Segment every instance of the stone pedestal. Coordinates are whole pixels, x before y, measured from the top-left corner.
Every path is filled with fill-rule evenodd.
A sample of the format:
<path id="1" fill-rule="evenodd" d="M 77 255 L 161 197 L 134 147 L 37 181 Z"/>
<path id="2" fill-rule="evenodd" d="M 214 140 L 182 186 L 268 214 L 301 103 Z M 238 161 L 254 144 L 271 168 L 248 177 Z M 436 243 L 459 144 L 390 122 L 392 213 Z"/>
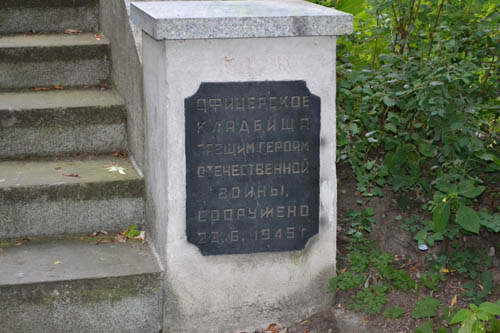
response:
<path id="1" fill-rule="evenodd" d="M 332 294 L 327 293 L 328 281 L 335 273 L 336 234 L 335 115 L 335 52 L 336 36 L 352 32 L 352 15 L 303 2 L 245 1 L 168 1 L 132 3 L 132 19 L 143 31 L 143 53 L 146 106 L 146 155 L 147 217 L 154 243 L 161 257 L 165 272 L 164 332 L 230 332 L 240 329 L 263 327 L 272 322 L 290 323 L 331 304 Z"/>

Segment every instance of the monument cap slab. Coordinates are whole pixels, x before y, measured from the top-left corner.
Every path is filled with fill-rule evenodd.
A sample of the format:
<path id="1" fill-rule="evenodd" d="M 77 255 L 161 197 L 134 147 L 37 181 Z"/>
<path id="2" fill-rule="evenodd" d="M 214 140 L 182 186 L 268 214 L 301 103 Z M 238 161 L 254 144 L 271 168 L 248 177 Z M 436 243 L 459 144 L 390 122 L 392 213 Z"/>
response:
<path id="1" fill-rule="evenodd" d="M 334 36 L 352 33 L 353 21 L 352 15 L 329 8 L 305 2 L 273 1 L 169 1 L 167 2 L 138 2 L 132 3 L 132 20 L 149 35 L 156 40 L 224 39 L 321 36 Z"/>

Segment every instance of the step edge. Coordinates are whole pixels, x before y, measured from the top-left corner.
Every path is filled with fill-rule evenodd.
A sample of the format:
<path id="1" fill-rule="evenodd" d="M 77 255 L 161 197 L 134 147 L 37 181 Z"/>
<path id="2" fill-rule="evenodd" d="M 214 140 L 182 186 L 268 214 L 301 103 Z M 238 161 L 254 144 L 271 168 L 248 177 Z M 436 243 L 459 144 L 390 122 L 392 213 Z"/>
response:
<path id="1" fill-rule="evenodd" d="M 146 275 L 151 275 L 160 279 L 163 272 L 159 266 L 155 258 L 155 263 L 156 269 L 154 270 L 146 271 L 138 273 L 131 274 L 115 275 L 104 276 L 88 277 L 68 279 L 43 280 L 39 280 L 30 282 L 12 283 L 6 283 L 4 284 L 0 283 L 0 288 L 5 287 L 19 287 L 32 285 L 37 284 L 63 283 L 66 282 L 77 282 L 92 281 L 104 279 L 110 279 L 131 278 L 138 277 Z"/>
<path id="2" fill-rule="evenodd" d="M 47 201 L 60 201 L 65 200 L 68 195 L 72 192 L 77 191 L 80 195 L 73 201 L 100 200 L 123 198 L 144 198 L 145 190 L 145 185 L 144 178 L 137 175 L 130 179 L 124 180 L 93 182 L 85 182 L 54 184 L 46 184 L 0 187 L 0 197 L 5 204 L 9 204 L 30 201 L 34 201 L 42 197 Z M 92 195 L 95 190 L 104 187 L 109 191 Z M 117 187 L 118 191 L 109 192 L 111 186 Z M 126 189 L 129 191 L 124 191 Z"/>
<path id="3" fill-rule="evenodd" d="M 89 88 L 87 89 L 77 89 L 48 90 L 46 91 L 26 90 L 0 91 L 0 100 L 7 95 L 16 95 L 20 97 L 31 98 L 36 95 L 41 99 L 53 98 L 57 97 L 66 99 L 72 97 L 72 94 L 76 93 L 84 95 L 85 98 L 91 100 L 97 95 L 102 95 L 98 97 L 104 97 L 109 100 L 109 103 L 97 103 L 81 105 L 71 105 L 45 106 L 37 107 L 26 104 L 19 107 L 10 107 L 6 104 L 0 104 L 0 112 L 6 112 L 31 110 L 39 110 L 44 111 L 49 110 L 89 108 L 98 107 L 126 107 L 126 104 L 123 98 L 116 90 L 112 89 L 101 91 Z M 21 101 L 22 104 L 25 101 Z"/>
<path id="4" fill-rule="evenodd" d="M 94 46 L 110 46 L 110 40 L 106 37 L 100 34 L 100 39 L 93 40 L 89 37 L 99 35 L 94 33 L 82 33 L 82 39 L 90 38 L 76 43 L 64 43 L 60 44 L 56 43 L 51 43 L 36 45 L 22 44 L 12 45 L 11 39 L 13 42 L 14 40 L 19 41 L 23 39 L 27 40 L 36 38 L 37 37 L 44 36 L 46 35 L 36 35 L 16 34 L 2 37 L 0 35 L 0 50 L 30 49 L 57 48 L 63 48 L 68 47 L 73 48 L 79 46 L 85 47 Z M 66 36 L 75 36 L 62 33 L 57 33 L 55 34 L 47 34 L 46 36 L 55 37 L 60 36 L 64 36 L 63 39 L 70 39 Z M 43 41 L 44 37 L 41 37 Z"/>

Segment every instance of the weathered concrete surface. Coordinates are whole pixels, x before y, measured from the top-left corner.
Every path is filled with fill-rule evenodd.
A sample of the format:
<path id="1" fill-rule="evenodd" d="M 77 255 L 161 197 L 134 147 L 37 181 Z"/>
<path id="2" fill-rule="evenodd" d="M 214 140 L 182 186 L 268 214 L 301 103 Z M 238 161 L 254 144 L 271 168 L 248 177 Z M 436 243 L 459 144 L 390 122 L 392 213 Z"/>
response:
<path id="1" fill-rule="evenodd" d="M 6 161 L 0 162 L 0 238 L 11 238 L 29 235 L 33 236 L 78 233 L 89 233 L 97 230 L 122 231 L 132 224 L 143 224 L 144 213 L 143 200 L 143 180 L 139 177 L 131 164 L 125 160 L 107 156 L 99 156 L 91 160 L 82 160 Z M 125 175 L 105 170 L 112 163 L 125 168 Z"/>
<path id="2" fill-rule="evenodd" d="M 111 90 L 104 91 L 87 89 L 77 90 L 47 91 L 41 92 L 16 92 L 0 93 L 0 158 L 34 155 L 46 155 L 58 153 L 89 152 L 112 152 L 126 149 L 126 111 L 121 97 L 115 92 Z"/>
<path id="3" fill-rule="evenodd" d="M 164 330 L 175 332 L 229 332 L 242 327 L 262 327 L 271 322 L 290 323 L 306 317 L 331 304 L 333 295 L 327 293 L 328 281 L 335 273 L 336 206 L 335 148 L 335 37 L 310 37 L 176 41 L 156 41 L 143 34 L 145 85 L 147 108 L 147 166 L 146 170 L 147 216 L 153 223 L 153 235 L 166 269 L 166 301 Z M 320 203 L 320 233 L 310 240 L 303 251 L 236 255 L 202 256 L 197 248 L 186 241 L 185 209 L 186 187 L 184 120 L 184 98 L 191 96 L 196 92 L 201 82 L 305 80 L 311 93 L 321 98 Z"/>
<path id="4" fill-rule="evenodd" d="M 94 32 L 98 30 L 98 0 L 79 0 L 75 1 L 61 0 L 2 0 L 2 4 L 0 10 L 0 34 L 8 34 L 34 32 L 62 32 L 67 28 Z"/>
<path id="5" fill-rule="evenodd" d="M 161 271 L 148 246 L 134 242 L 91 245 L 88 240 L 73 240 L 55 239 L 42 241 L 29 241 L 20 246 L 8 246 L 0 241 L 0 246 L 4 251 L 0 258 L 0 332 L 158 332 L 161 327 L 162 295 L 161 286 Z"/>
<path id="6" fill-rule="evenodd" d="M 131 23 L 128 10 L 130 1 L 128 0 L 117 0 L 113 1 L 100 1 L 100 25 L 102 32 L 110 38 L 112 60 L 111 77 L 114 86 L 124 98 L 127 110 L 127 121 L 128 145 L 129 151 L 141 170 L 144 166 L 144 115 L 143 84 L 142 65 L 134 36 L 133 28 L 138 29 Z"/>
<path id="7" fill-rule="evenodd" d="M 156 40 L 171 39 L 177 40 L 198 39 L 231 38 L 280 37 L 303 36 L 327 36 L 340 35 L 352 33 L 353 21 L 352 15 L 306 2 L 290 1 L 281 2 L 275 1 L 193 1 L 186 2 L 171 1 L 169 2 L 139 2 L 132 4 L 131 15 L 134 22 Z"/>
<path id="8" fill-rule="evenodd" d="M 73 35 L 31 35 L 4 37 L 0 39 L 0 73 L 0 89 L 41 87 L 58 85 L 67 86 L 98 85 L 101 81 L 109 78 L 109 41 L 104 37 L 96 38 L 95 34 L 77 34 Z"/>

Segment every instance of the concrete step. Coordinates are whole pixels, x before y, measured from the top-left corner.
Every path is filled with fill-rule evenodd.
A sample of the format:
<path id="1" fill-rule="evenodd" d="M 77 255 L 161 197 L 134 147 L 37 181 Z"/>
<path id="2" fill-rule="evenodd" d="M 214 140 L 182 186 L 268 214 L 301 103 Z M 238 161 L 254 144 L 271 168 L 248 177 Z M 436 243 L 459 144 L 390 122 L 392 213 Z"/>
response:
<path id="1" fill-rule="evenodd" d="M 99 0 L 2 0 L 0 7 L 0 34 L 8 34 L 38 32 L 62 32 L 66 29 L 73 29 L 92 32 L 96 32 L 98 28 L 99 12 L 98 14 Z"/>
<path id="2" fill-rule="evenodd" d="M 76 89 L 74 90 L 36 91 L 0 92 L 0 158 L 10 158 L 32 155 L 50 155 L 60 153 L 93 152 L 103 153 L 126 150 L 126 109 L 120 96 L 112 90 Z"/>
<path id="3" fill-rule="evenodd" d="M 0 239 L 17 238 L 27 236 L 39 236 L 82 233 L 86 234 L 97 230 L 114 231 L 122 231 L 132 224 L 142 225 L 144 220 L 144 180 L 139 176 L 130 162 L 125 158 L 118 158 L 111 155 L 85 156 L 77 158 L 5 161 L 0 161 Z M 124 168 L 126 174 L 109 171 L 105 168 L 113 163 Z"/>
<path id="4" fill-rule="evenodd" d="M 11 242 L 0 242 L 3 252 L 0 256 L 0 332 L 22 332 L 26 333 L 51 332 L 152 332 L 156 333 L 160 332 L 162 308 L 161 270 L 147 244 L 141 244 L 136 241 L 124 243 L 102 243 L 98 245 L 91 239 L 65 238 L 27 241 L 18 247 Z"/>
<path id="5" fill-rule="evenodd" d="M 80 86 L 87 85 L 92 86 L 99 85 L 101 81 L 109 79 L 109 65 L 110 51 L 109 42 L 103 35 L 98 39 L 95 34 L 87 33 L 81 34 L 18 35 L 0 38 L 0 89 L 43 87 L 60 85 L 65 86 Z"/>

